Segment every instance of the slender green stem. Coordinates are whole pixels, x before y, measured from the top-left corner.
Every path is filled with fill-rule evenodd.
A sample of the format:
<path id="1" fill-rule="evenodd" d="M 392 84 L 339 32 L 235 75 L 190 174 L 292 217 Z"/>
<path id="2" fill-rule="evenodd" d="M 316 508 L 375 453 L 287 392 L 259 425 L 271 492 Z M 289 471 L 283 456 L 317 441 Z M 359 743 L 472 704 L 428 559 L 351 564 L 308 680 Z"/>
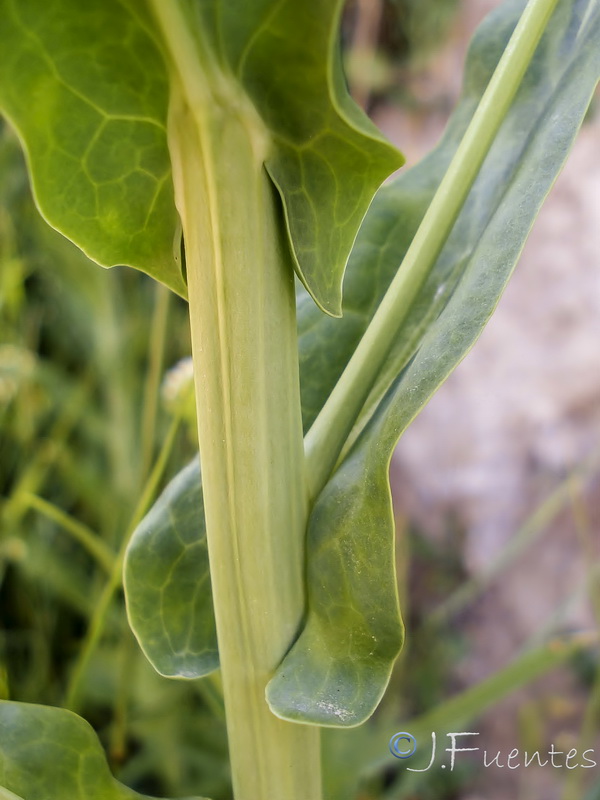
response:
<path id="1" fill-rule="evenodd" d="M 72 536 L 74 540 L 81 544 L 109 575 L 113 568 L 115 557 L 113 553 L 105 544 L 92 530 L 51 503 L 36 495 L 24 491 L 21 495 L 22 501 L 30 507 L 36 510 L 57 524 Z"/>
<path id="2" fill-rule="evenodd" d="M 420 287 L 433 266 L 457 218 L 486 155 L 503 121 L 558 0 L 530 0 L 503 54 L 468 128 L 394 279 L 350 361 L 305 439 L 310 496 L 316 497 L 328 479 L 384 361 Z"/>
<path id="3" fill-rule="evenodd" d="M 596 545 L 593 529 L 583 495 L 581 477 L 570 476 L 569 481 L 573 518 L 580 542 L 585 565 L 589 600 L 593 616 L 596 623 L 596 630 L 600 634 L 600 576 L 597 569 Z M 589 695 L 585 707 L 576 750 L 581 753 L 592 746 L 598 729 L 598 721 L 600 713 L 600 666 L 597 666 Z M 584 775 L 582 770 L 574 770 L 566 774 L 562 789 L 562 800 L 583 797 Z"/>
<path id="4" fill-rule="evenodd" d="M 584 580 L 579 582 L 576 586 L 552 611 L 548 618 L 536 628 L 535 633 L 530 636 L 526 646 L 535 646 L 550 636 L 554 636 L 569 626 L 571 620 L 586 599 L 592 585 L 600 583 L 600 563 L 596 562 L 590 565 Z M 596 632 L 597 637 L 600 632 Z"/>
<path id="5" fill-rule="evenodd" d="M 129 538 L 151 505 L 156 495 L 174 446 L 176 436 L 183 418 L 179 412 L 173 419 L 153 468 L 146 481 L 144 488 L 133 513 L 127 529 L 125 540 L 122 544 L 122 550 L 126 548 Z"/>
<path id="6" fill-rule="evenodd" d="M 82 379 L 74 388 L 64 403 L 61 413 L 38 450 L 29 459 L 23 471 L 18 477 L 14 490 L 2 508 L 2 522 L 8 527 L 16 527 L 29 507 L 24 498 L 26 494 L 38 494 L 43 488 L 46 478 L 65 450 L 64 445 L 78 421 L 89 401 L 93 386 L 93 382 L 91 372 Z"/>
<path id="7" fill-rule="evenodd" d="M 568 485 L 570 496 L 573 519 L 580 543 L 587 574 L 588 592 L 592 610 L 599 632 L 600 630 L 600 583 L 594 574 L 593 567 L 597 562 L 595 534 L 583 496 L 583 483 L 581 474 L 571 474 Z"/>
<path id="8" fill-rule="evenodd" d="M 169 139 L 176 198 L 185 237 L 193 357 L 208 545 L 235 800 L 319 800 L 321 794 L 319 729 L 285 722 L 271 713 L 265 699 L 265 687 L 296 635 L 304 612 L 303 562 L 304 535 L 308 511 L 304 466 L 298 368 L 293 273 L 274 190 L 262 166 L 270 141 L 256 112 L 238 86 L 218 70 L 215 59 L 192 34 L 177 2 L 152 0 L 173 63 Z"/>
<path id="9" fill-rule="evenodd" d="M 585 479 L 597 472 L 600 465 L 600 447 L 581 464 L 555 488 L 553 492 L 537 507 L 513 535 L 507 544 L 494 560 L 487 570 L 479 575 L 464 582 L 437 607 L 428 618 L 426 624 L 431 627 L 447 624 L 449 618 L 460 612 L 471 603 L 496 579 L 515 562 L 524 551 L 538 541 L 538 538 L 544 534 L 550 523 L 567 504 L 571 495 L 573 481 Z"/>
<path id="10" fill-rule="evenodd" d="M 122 635 L 118 663 L 117 689 L 113 701 L 113 719 L 110 732 L 108 752 L 112 764 L 122 764 L 127 754 L 128 710 L 130 706 L 130 700 L 135 683 L 136 675 L 134 667 L 139 651 L 131 632 L 128 628 Z"/>
<path id="11" fill-rule="evenodd" d="M 105 630 L 111 605 L 117 591 L 122 584 L 123 565 L 127 546 L 130 538 L 137 525 L 150 505 L 165 470 L 181 420 L 178 416 L 173 421 L 163 444 L 160 454 L 148 479 L 145 487 L 114 560 L 112 570 L 96 604 L 95 609 L 70 677 L 65 696 L 64 706 L 76 712 L 80 705 L 82 684 L 91 658 L 97 647 Z"/>
<path id="12" fill-rule="evenodd" d="M 149 360 L 144 391 L 144 396 L 141 432 L 141 481 L 145 480 L 151 465 L 154 447 L 160 383 L 163 365 L 169 308 L 171 293 L 164 285 L 157 283 L 155 289 L 155 305 L 153 315 L 149 352 Z"/>

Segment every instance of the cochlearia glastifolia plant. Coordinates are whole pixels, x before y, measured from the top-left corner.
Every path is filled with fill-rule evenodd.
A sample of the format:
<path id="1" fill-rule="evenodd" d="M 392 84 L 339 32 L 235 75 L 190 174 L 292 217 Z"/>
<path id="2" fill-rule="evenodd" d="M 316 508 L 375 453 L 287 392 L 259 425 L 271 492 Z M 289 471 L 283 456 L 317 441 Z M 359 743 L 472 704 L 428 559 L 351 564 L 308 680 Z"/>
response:
<path id="1" fill-rule="evenodd" d="M 196 679 L 221 670 L 235 800 L 317 800 L 322 798 L 319 729 L 363 724 L 380 702 L 404 638 L 394 567 L 394 528 L 387 471 L 394 446 L 409 423 L 472 346 L 498 302 L 541 204 L 563 164 L 592 97 L 600 72 L 600 1 L 590 0 L 508 0 L 480 27 L 469 52 L 462 95 L 441 142 L 421 163 L 378 188 L 404 161 L 350 98 L 345 85 L 337 39 L 343 0 L 25 0 L 0 0 L 0 108 L 23 145 L 37 206 L 45 219 L 101 266 L 128 265 L 151 275 L 189 302 L 200 455 L 173 479 L 123 547 L 113 591 L 123 578 L 129 623 L 150 663 L 166 678 Z M 11 800 L 122 800 L 139 796 L 113 778 L 98 740 L 89 724 L 69 710 L 7 701 L 0 704 L 0 795 Z"/>

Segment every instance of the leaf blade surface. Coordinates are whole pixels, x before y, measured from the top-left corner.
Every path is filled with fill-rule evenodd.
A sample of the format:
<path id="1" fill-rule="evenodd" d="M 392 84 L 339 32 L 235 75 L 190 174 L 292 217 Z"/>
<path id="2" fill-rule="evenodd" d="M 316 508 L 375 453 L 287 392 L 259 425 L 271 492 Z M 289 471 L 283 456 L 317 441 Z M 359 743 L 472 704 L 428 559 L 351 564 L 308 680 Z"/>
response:
<path id="1" fill-rule="evenodd" d="M 86 721 L 71 712 L 62 709 L 7 701 L 0 701 L 0 785 L 9 793 L 5 800 L 10 800 L 14 797 L 28 800 L 128 800 L 151 800 L 148 796 L 139 794 L 115 780 L 110 772 L 104 752 L 94 731 Z M 187 798 L 187 800 L 204 800 L 201 798 Z"/>
<path id="2" fill-rule="evenodd" d="M 105 267 L 126 263 L 152 275 L 183 296 L 187 292 L 181 270 L 173 255 L 177 216 L 174 205 L 166 133 L 168 90 L 165 68 L 142 3 L 136 0 L 81 4 L 74 1 L 1 0 L 0 11 L 3 21 L 0 31 L 0 108 L 17 130 L 26 154 L 36 203 L 46 221 L 78 245 L 90 258 Z"/>
<path id="3" fill-rule="evenodd" d="M 208 558 L 199 461 L 197 457 L 173 479 L 135 530 L 127 549 L 124 571 L 124 582 L 129 623 L 145 655 L 156 670 L 165 677 L 186 678 L 202 677 L 218 668 L 218 654 Z"/>

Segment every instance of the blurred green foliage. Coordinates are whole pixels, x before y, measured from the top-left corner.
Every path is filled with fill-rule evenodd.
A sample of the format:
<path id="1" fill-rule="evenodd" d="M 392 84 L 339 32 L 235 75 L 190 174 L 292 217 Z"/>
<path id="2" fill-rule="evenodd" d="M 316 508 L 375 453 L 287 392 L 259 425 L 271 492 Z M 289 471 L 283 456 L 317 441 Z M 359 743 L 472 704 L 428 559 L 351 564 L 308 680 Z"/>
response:
<path id="1" fill-rule="evenodd" d="M 385 100 L 414 105 L 414 101 L 402 86 L 401 76 L 410 71 L 420 69 L 427 60 L 446 39 L 457 16 L 458 0 L 351 0 L 347 5 L 343 29 L 343 39 L 346 71 L 352 91 L 359 104 L 370 108 L 375 100 Z"/>
<path id="2" fill-rule="evenodd" d="M 428 56 L 435 47 L 439 45 L 447 33 L 454 18 L 459 4 L 459 0 L 384 0 L 381 31 L 381 47 L 392 60 L 404 63 L 418 61 Z"/>

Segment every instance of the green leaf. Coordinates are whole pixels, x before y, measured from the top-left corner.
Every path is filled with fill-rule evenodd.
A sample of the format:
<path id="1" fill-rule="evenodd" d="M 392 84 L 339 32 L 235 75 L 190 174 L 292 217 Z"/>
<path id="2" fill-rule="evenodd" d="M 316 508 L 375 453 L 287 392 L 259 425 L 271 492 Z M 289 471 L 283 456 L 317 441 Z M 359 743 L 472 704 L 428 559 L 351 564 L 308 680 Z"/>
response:
<path id="1" fill-rule="evenodd" d="M 354 468 L 344 475 L 343 489 L 352 482 L 352 502 L 336 487 L 335 476 L 316 505 L 310 519 L 307 541 L 309 613 L 305 628 L 268 687 L 267 697 L 271 710 L 288 719 L 324 725 L 350 726 L 359 724 L 370 715 L 380 700 L 387 685 L 393 663 L 403 644 L 403 627 L 399 612 L 393 548 L 393 516 L 387 480 L 387 462 L 380 463 L 378 470 L 365 473 L 358 459 Z"/>
<path id="2" fill-rule="evenodd" d="M 155 39 L 154 25 L 142 0 L 108 0 L 83 5 L 72 0 L 0 0 L 1 27 L 0 108 L 19 132 L 28 159 L 36 201 L 46 220 L 102 265 L 128 264 L 151 274 L 184 296 L 187 289 L 174 253 L 178 231 L 165 129 L 168 99 L 167 71 Z M 331 314 L 340 314 L 342 276 L 359 226 L 380 183 L 404 161 L 349 97 L 344 83 L 336 41 L 342 0 L 322 0 L 309 8 L 289 0 L 274 4 L 271 0 L 235 1 L 213 0 L 202 4 L 187 2 L 187 18 L 198 41 L 198 64 L 211 91 L 218 97 L 220 84 L 232 82 L 245 91 L 257 109 L 270 139 L 266 166 L 281 195 L 298 274 L 319 304 Z"/>
<path id="3" fill-rule="evenodd" d="M 357 346 L 397 270 L 439 183 L 451 155 L 450 147 L 440 148 L 419 164 L 406 172 L 392 184 L 382 187 L 376 196 L 363 224 L 349 260 L 344 285 L 343 317 L 339 319 L 324 316 L 303 289 L 297 289 L 297 305 L 302 408 L 304 431 L 308 432 Z"/>
<path id="4" fill-rule="evenodd" d="M 0 109 L 17 129 L 27 156 L 36 202 L 46 220 L 104 267 L 125 263 L 149 273 L 183 296 L 187 289 L 173 253 L 177 222 L 166 137 L 168 90 L 165 66 L 147 20 L 143 0 L 104 0 L 85 4 L 72 0 L 0 0 Z"/>
<path id="5" fill-rule="evenodd" d="M 343 0 L 319 0 L 308 5 L 290 0 L 209 0 L 203 3 L 188 0 L 177 8 L 152 0 L 173 57 L 192 117 L 201 120 L 208 130 L 215 121 L 217 149 L 225 115 L 233 109 L 243 118 L 246 98 L 250 100 L 261 121 L 258 127 L 253 119 L 248 128 L 257 153 L 263 151 L 267 171 L 280 193 L 297 273 L 319 305 L 331 314 L 340 316 L 342 277 L 357 231 L 379 185 L 404 159 L 386 140 L 350 98 L 342 75 L 337 40 Z M 195 38 L 182 48 L 181 41 L 185 28 L 193 32 Z"/>
<path id="6" fill-rule="evenodd" d="M 287 0 L 275 4 L 269 0 L 250 3 L 239 1 L 228 3 L 222 15 L 228 59 L 251 97 L 272 134 L 275 149 L 266 162 L 267 170 L 281 194 L 299 277 L 320 307 L 334 315 L 341 315 L 342 280 L 346 264 L 360 224 L 379 185 L 403 160 L 350 98 L 345 85 L 336 40 L 343 0 L 323 0 L 310 4 Z"/>
<path id="7" fill-rule="evenodd" d="M 149 800 L 148 796 L 139 794 L 117 782 L 110 773 L 104 752 L 94 731 L 88 723 L 73 713 L 62 709 L 4 701 L 0 705 L 0 785 L 4 790 L 3 800 L 21 800 L 102 800 Z M 202 798 L 187 798 L 187 800 L 202 800 Z"/>
<path id="8" fill-rule="evenodd" d="M 442 254 L 413 305 L 335 473 L 318 498 L 309 524 L 307 575 L 309 609 L 306 626 L 266 690 L 271 709 L 285 719 L 335 726 L 359 724 L 374 710 L 385 686 L 402 638 L 395 583 L 392 579 L 394 527 L 389 494 L 388 468 L 391 455 L 401 433 L 472 346 L 491 315 L 511 273 L 540 206 L 562 166 L 584 116 L 600 73 L 600 7 L 595 0 L 577 0 L 561 3 Z M 511 31 L 522 2 L 512 2 L 502 7 L 482 26 L 469 56 L 465 92 L 457 115 L 440 147 L 417 171 L 417 185 L 428 186 L 428 169 L 436 176 L 455 148 L 463 127 Z M 395 214 L 408 200 L 406 185 L 416 180 L 409 175 L 382 193 L 381 200 L 373 207 L 366 231 L 376 229 L 388 244 L 381 254 L 373 246 L 371 258 L 355 264 L 357 270 L 382 274 L 382 262 L 398 249 L 394 242 Z M 424 197 L 418 194 L 413 218 L 418 218 Z M 378 290 L 371 290 L 366 302 L 367 313 Z"/>
<path id="9" fill-rule="evenodd" d="M 198 678 L 218 668 L 218 654 L 209 569 L 199 462 L 197 457 L 172 480 L 134 532 L 127 549 L 124 571 L 124 582 L 129 623 L 143 651 L 156 670 L 165 677 Z"/>

